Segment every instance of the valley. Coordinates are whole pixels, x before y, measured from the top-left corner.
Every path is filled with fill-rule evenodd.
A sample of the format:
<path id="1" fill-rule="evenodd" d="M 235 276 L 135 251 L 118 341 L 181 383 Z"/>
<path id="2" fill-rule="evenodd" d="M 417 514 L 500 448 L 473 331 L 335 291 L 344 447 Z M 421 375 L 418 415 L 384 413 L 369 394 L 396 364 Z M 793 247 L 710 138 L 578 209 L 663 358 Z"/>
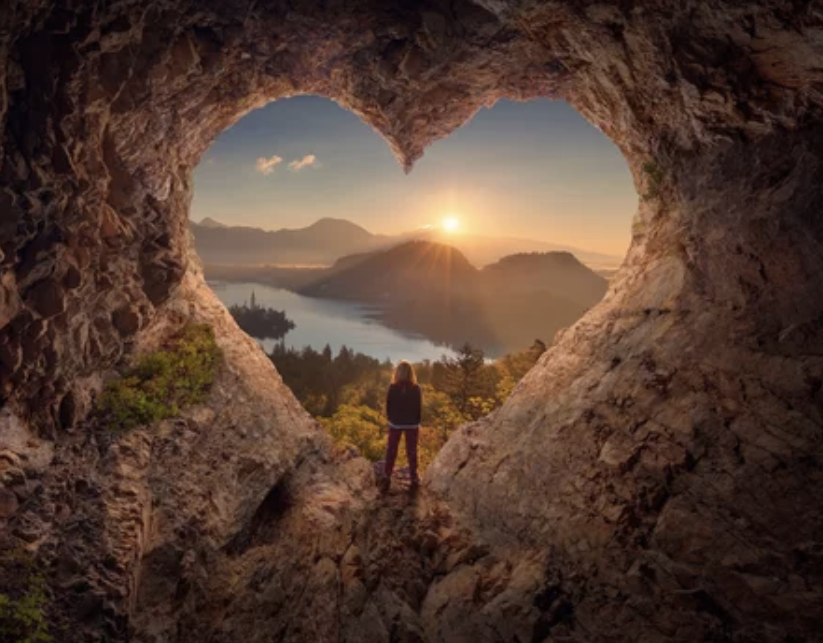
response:
<path id="1" fill-rule="evenodd" d="M 567 252 L 573 254 L 583 263 L 595 271 L 614 271 L 622 261 L 621 256 L 593 252 L 582 248 L 525 238 L 492 236 L 463 232 L 455 233 L 436 226 L 415 229 L 393 235 L 375 234 L 348 220 L 324 217 L 303 228 L 270 230 L 246 226 L 231 226 L 209 218 L 197 222 L 189 220 L 189 226 L 199 253 L 206 263 L 234 267 L 329 267 L 343 257 L 388 249 L 410 241 L 426 241 L 450 245 L 460 250 L 473 265 L 481 267 L 498 261 L 506 256 L 521 253 Z"/>
<path id="2" fill-rule="evenodd" d="M 0 643 L 815 643 L 823 631 L 823 184 L 823 15 L 819 2 L 609 2 L 518 2 L 507 0 L 294 2 L 9 0 L 0 8 Z M 416 361 L 422 400 L 420 434 L 421 485 L 376 466 L 387 449 L 388 378 L 410 381 L 407 370 L 372 357 L 387 351 Z M 242 325 L 204 278 L 203 265 L 252 309 L 253 278 L 277 284 L 274 314 L 248 312 Z M 262 350 L 249 333 L 280 338 L 294 309 L 293 340 L 318 320 L 312 348 Z M 442 342 L 476 341 L 430 363 L 407 342 L 414 335 L 435 356 Z M 346 332 L 357 349 L 321 347 Z M 626 253 L 625 261 L 584 250 Z"/>
<path id="3" fill-rule="evenodd" d="M 558 331 L 572 324 L 604 296 L 608 283 L 568 252 L 524 253 L 508 256 L 480 269 L 476 268 L 461 251 L 451 246 L 417 239 L 386 249 L 344 256 L 328 267 L 289 267 L 269 265 L 225 265 L 209 263 L 206 254 L 205 275 L 210 282 L 241 284 L 256 283 L 293 292 L 307 297 L 369 305 L 371 317 L 385 326 L 413 337 L 422 337 L 437 345 L 457 346 L 467 342 L 480 347 L 491 357 L 524 349 L 537 339 L 550 344 Z"/>

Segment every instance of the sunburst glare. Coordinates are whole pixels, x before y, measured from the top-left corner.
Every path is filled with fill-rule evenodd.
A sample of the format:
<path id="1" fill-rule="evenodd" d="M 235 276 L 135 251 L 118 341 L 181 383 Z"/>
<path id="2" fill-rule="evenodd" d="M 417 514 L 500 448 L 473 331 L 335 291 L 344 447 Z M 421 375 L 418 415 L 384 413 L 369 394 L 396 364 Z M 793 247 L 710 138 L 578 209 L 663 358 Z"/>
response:
<path id="1" fill-rule="evenodd" d="M 451 233 L 456 232 L 460 226 L 460 222 L 458 218 L 454 216 L 446 216 L 442 221 L 442 227 L 444 231 Z"/>

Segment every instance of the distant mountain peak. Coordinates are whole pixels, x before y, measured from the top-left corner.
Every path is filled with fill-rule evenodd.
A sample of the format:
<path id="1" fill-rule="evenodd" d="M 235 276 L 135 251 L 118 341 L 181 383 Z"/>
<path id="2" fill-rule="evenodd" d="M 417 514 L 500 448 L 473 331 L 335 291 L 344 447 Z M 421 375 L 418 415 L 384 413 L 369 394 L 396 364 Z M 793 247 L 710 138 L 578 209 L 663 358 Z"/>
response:
<path id="1" fill-rule="evenodd" d="M 573 253 L 563 250 L 555 250 L 557 251 L 516 253 L 502 257 L 494 264 L 489 264 L 489 268 L 502 265 L 515 266 L 548 265 L 558 266 L 583 267 L 583 265 Z"/>
<path id="2" fill-rule="evenodd" d="M 473 266 L 491 265 L 507 257 L 512 257 L 501 263 L 507 269 L 531 265 L 541 269 L 551 267 L 574 269 L 582 261 L 585 265 L 600 268 L 615 268 L 621 259 L 539 241 L 468 234 L 446 235 L 436 228 L 423 228 L 398 234 L 373 234 L 365 228 L 345 218 L 321 217 L 306 227 L 271 230 L 246 226 L 228 225 L 207 216 L 199 222 L 190 221 L 195 236 L 197 249 L 205 263 L 246 265 L 253 264 L 312 265 L 331 265 L 342 258 L 346 266 L 357 260 L 349 256 L 389 249 L 410 241 L 439 244 L 439 255 L 447 256 L 445 245 L 460 251 L 453 257 L 459 262 L 462 258 Z M 436 246 L 428 246 L 431 251 Z"/>
<path id="3" fill-rule="evenodd" d="M 429 252 L 452 253 L 464 259 L 463 253 L 456 247 L 438 240 L 420 239 L 410 239 L 385 250 L 385 252 L 399 254 L 409 252 Z"/>
<path id="4" fill-rule="evenodd" d="M 365 228 L 346 219 L 329 217 L 322 217 L 304 229 L 310 230 L 327 229 L 356 231 L 372 235 Z"/>
<path id="5" fill-rule="evenodd" d="M 228 228 L 229 226 L 210 217 L 205 217 L 197 224 L 203 227 L 212 228 Z"/>
<path id="6" fill-rule="evenodd" d="M 569 271 L 587 275 L 587 277 L 595 277 L 595 273 L 582 263 L 573 253 L 565 251 L 551 251 L 547 252 L 539 252 L 517 253 L 502 257 L 496 262 L 485 266 L 483 270 L 487 273 L 504 272 L 514 273 L 518 271 L 524 271 L 537 274 L 533 271 L 548 270 L 554 271 L 559 270 L 569 273 Z"/>
<path id="7" fill-rule="evenodd" d="M 416 240 L 373 252 L 340 258 L 330 273 L 301 290 L 304 295 L 367 301 L 380 300 L 412 299 L 418 296 L 441 296 L 453 290 L 462 290 L 474 286 L 478 273 L 458 249 L 441 243 Z"/>

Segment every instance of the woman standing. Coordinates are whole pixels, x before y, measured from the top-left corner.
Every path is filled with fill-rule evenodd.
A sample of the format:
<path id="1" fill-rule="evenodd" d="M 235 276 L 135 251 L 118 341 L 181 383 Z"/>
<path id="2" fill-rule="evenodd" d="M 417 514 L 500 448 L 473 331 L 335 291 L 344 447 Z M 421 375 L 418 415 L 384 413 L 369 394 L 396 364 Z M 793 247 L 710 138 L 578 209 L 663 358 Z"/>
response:
<path id="1" fill-rule="evenodd" d="M 388 389 L 386 407 L 389 429 L 387 452 L 385 462 L 384 477 L 381 481 L 381 490 L 388 491 L 401 437 L 405 434 L 405 443 L 410 472 L 412 490 L 419 486 L 417 448 L 422 406 L 422 396 L 413 367 L 409 362 L 404 360 L 399 363 L 394 372 L 391 385 Z"/>

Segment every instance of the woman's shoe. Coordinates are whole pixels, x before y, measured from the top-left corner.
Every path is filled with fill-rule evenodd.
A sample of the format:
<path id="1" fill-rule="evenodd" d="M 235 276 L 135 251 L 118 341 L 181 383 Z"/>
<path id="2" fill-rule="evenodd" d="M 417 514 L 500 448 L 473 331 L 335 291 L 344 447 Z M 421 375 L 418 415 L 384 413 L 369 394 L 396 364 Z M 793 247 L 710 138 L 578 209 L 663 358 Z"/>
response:
<path id="1" fill-rule="evenodd" d="M 391 480 L 389 477 L 381 477 L 377 483 L 378 488 L 381 494 L 387 494 L 390 488 Z"/>

